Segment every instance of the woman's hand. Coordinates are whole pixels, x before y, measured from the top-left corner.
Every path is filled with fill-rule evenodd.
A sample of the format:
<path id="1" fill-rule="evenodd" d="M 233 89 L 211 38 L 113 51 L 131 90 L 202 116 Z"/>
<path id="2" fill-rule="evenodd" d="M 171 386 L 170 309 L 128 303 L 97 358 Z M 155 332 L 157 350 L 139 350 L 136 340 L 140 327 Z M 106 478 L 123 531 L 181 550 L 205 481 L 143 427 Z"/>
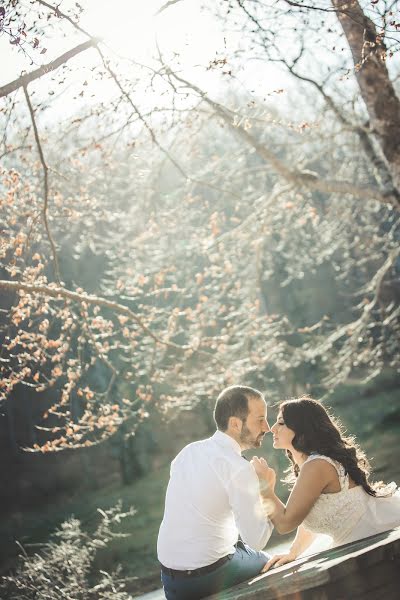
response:
<path id="1" fill-rule="evenodd" d="M 293 561 L 298 557 L 294 554 L 289 552 L 285 554 L 278 554 L 271 557 L 271 558 L 262 569 L 261 573 L 264 573 L 268 571 L 273 567 L 278 567 Z"/>
<path id="2" fill-rule="evenodd" d="M 276 480 L 276 474 L 275 470 L 268 466 L 267 461 L 263 458 L 261 458 L 254 456 L 250 462 L 253 466 L 259 478 L 264 481 L 268 484 L 268 488 L 272 491 L 274 491 Z"/>

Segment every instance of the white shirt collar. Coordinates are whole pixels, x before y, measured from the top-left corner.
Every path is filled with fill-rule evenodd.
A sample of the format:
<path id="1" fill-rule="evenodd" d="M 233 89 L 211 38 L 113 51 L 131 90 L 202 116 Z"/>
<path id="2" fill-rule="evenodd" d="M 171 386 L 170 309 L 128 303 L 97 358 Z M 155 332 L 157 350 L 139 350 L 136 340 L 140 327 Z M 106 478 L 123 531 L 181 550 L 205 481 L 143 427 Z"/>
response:
<path id="1" fill-rule="evenodd" d="M 242 450 L 238 442 L 231 437 L 227 434 L 219 430 L 217 430 L 212 437 L 218 444 L 230 449 L 234 451 L 236 454 L 241 455 Z"/>

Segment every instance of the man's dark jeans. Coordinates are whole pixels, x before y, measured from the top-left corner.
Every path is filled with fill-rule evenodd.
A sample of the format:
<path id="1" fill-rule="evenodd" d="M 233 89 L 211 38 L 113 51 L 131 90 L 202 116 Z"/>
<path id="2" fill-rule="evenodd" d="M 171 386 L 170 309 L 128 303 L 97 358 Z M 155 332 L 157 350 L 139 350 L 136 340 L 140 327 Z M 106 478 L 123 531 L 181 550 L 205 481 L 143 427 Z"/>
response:
<path id="1" fill-rule="evenodd" d="M 243 542 L 238 541 L 235 553 L 230 556 L 229 560 L 213 571 L 209 573 L 184 577 L 175 576 L 162 572 L 161 577 L 165 594 L 166 600 L 199 600 L 207 596 L 217 593 L 222 590 L 236 585 L 241 582 L 248 580 L 258 575 L 270 557 L 264 552 L 258 552 L 253 550 Z"/>

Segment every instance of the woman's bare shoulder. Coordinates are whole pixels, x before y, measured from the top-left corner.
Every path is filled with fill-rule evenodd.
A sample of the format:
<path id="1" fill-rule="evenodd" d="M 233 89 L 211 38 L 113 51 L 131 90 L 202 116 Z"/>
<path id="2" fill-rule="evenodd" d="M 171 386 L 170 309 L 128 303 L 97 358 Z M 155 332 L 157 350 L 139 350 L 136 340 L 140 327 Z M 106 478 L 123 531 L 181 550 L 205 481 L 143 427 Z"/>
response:
<path id="1" fill-rule="evenodd" d="M 328 458 L 321 455 L 312 456 L 312 460 L 309 459 L 304 462 L 300 469 L 300 474 L 307 475 L 325 474 L 331 476 L 333 475 L 337 477 L 338 475 L 338 469 L 333 460 Z"/>

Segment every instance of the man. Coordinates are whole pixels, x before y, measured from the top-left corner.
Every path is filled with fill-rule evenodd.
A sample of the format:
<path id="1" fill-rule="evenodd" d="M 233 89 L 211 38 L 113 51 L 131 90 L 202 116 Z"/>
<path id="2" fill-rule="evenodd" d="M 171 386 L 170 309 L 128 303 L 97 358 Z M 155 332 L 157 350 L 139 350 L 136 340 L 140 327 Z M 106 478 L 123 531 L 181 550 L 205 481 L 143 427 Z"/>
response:
<path id="1" fill-rule="evenodd" d="M 262 506 L 258 478 L 252 465 L 240 455 L 242 450 L 260 447 L 265 434 L 270 430 L 267 420 L 267 406 L 262 394 L 253 388 L 244 386 L 233 386 L 224 390 L 217 398 L 214 413 L 217 430 L 211 438 L 189 444 L 177 456 L 171 464 L 171 473 L 166 496 L 164 517 L 160 528 L 158 540 L 158 558 L 161 564 L 161 576 L 167 600 L 197 600 L 255 576 L 259 573 L 268 560 L 268 555 L 261 551 L 269 540 L 273 527 Z"/>

